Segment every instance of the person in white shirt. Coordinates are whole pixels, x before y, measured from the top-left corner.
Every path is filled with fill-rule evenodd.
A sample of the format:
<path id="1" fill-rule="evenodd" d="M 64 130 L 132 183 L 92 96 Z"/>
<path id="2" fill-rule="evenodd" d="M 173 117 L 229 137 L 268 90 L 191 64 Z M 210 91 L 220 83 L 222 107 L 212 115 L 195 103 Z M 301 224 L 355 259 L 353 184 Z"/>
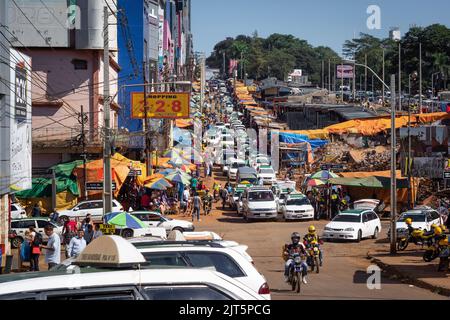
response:
<path id="1" fill-rule="evenodd" d="M 95 229 L 93 239 L 94 240 L 102 236 L 103 236 L 103 234 L 101 230 L 100 231 L 100 226 L 99 224 L 95 224 L 95 228 L 94 226 Z"/>
<path id="2" fill-rule="evenodd" d="M 46 246 L 40 244 L 40 248 L 46 250 L 45 261 L 48 265 L 49 270 L 56 265 L 60 264 L 61 244 L 61 240 L 59 236 L 53 231 L 53 226 L 49 224 L 45 228 L 45 233 L 48 237 L 48 241 Z"/>
<path id="3" fill-rule="evenodd" d="M 72 238 L 67 249 L 69 257 L 74 258 L 78 257 L 85 248 L 86 246 L 86 241 L 84 238 L 84 232 L 81 228 L 78 232 L 77 236 Z"/>

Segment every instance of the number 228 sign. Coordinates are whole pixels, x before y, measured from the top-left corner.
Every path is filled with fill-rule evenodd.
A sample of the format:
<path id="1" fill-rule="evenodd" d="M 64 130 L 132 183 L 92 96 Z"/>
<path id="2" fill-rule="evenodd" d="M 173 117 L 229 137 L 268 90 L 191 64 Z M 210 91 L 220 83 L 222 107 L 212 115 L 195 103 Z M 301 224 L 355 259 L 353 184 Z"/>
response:
<path id="1" fill-rule="evenodd" d="M 172 119 L 189 118 L 190 106 L 190 93 L 163 93 L 151 93 L 147 94 L 147 118 L 164 119 Z M 133 92 L 131 96 L 131 103 L 132 113 L 131 117 L 134 119 L 145 119 L 145 104 L 144 93 Z"/>

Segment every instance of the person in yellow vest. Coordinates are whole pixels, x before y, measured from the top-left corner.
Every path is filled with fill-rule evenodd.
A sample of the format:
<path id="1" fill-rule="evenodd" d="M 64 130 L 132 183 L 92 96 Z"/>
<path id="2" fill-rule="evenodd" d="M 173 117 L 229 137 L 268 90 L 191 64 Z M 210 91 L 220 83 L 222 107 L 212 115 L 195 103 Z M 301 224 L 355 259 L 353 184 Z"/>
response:
<path id="1" fill-rule="evenodd" d="M 339 212 L 339 205 L 340 201 L 339 196 L 336 191 L 337 190 L 333 190 L 331 196 L 331 219 L 333 219 Z"/>

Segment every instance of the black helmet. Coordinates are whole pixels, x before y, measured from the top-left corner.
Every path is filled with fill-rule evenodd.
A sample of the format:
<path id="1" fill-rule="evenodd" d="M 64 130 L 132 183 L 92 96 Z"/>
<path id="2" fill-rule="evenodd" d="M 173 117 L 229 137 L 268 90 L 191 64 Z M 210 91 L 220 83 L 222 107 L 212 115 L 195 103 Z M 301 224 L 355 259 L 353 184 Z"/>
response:
<path id="1" fill-rule="evenodd" d="M 296 232 L 294 232 L 293 234 L 292 232 L 291 239 L 294 244 L 298 244 L 300 241 L 301 237 L 300 233 Z"/>

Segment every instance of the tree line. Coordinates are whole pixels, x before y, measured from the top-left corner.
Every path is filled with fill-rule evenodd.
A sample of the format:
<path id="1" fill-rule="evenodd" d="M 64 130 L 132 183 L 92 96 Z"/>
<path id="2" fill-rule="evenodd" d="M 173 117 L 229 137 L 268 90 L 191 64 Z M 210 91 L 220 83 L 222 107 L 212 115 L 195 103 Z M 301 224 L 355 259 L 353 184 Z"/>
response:
<path id="1" fill-rule="evenodd" d="M 239 78 L 245 71 L 249 78 L 259 80 L 269 77 L 275 77 L 283 81 L 293 69 L 302 69 L 312 83 L 320 86 L 322 81 L 322 71 L 326 78 L 324 82 L 328 82 L 328 64 L 331 60 L 332 78 L 334 74 L 334 65 L 342 63 L 342 58 L 332 49 L 324 46 L 314 47 L 304 40 L 299 39 L 291 35 L 273 34 L 266 38 L 260 38 L 256 31 L 252 36 L 240 35 L 235 38 L 230 37 L 216 44 L 213 52 L 207 60 L 207 65 L 212 68 L 219 68 L 223 74 L 223 58 L 225 53 L 225 65 L 228 73 L 229 60 L 234 59 L 241 61 L 238 71 Z M 403 88 L 407 93 L 410 82 L 408 78 L 412 75 L 419 72 L 419 43 L 422 43 L 422 65 L 424 93 L 426 88 L 431 88 L 432 74 L 436 90 L 448 89 L 448 79 L 450 72 L 450 29 L 443 25 L 434 24 L 427 27 L 412 26 L 401 40 L 402 76 Z M 343 45 L 343 58 L 354 60 L 362 64 L 366 63 L 381 77 L 383 68 L 383 51 L 385 59 L 385 82 L 389 82 L 389 74 L 398 74 L 398 62 L 399 58 L 398 43 L 388 38 L 378 38 L 362 32 L 358 38 L 346 41 Z M 418 94 L 418 81 L 412 76 L 411 87 L 411 94 Z M 361 67 L 357 67 L 357 74 L 364 76 L 366 71 Z M 381 83 L 375 79 L 375 90 L 381 90 Z M 367 80 L 369 90 L 371 87 L 371 80 Z M 368 79 L 372 78 L 369 71 Z M 360 82 L 357 78 L 358 87 Z"/>

